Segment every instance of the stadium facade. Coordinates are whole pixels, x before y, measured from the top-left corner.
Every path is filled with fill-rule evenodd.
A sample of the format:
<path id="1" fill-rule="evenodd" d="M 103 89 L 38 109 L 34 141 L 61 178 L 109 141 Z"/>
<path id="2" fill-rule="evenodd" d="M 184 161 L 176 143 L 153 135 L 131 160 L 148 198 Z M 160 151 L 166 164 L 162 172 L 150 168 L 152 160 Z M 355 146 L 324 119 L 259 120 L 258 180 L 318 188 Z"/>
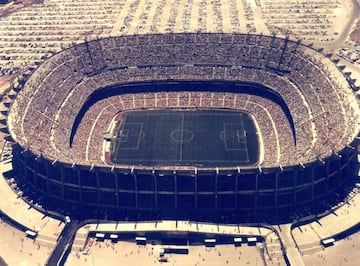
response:
<path id="1" fill-rule="evenodd" d="M 351 185 L 357 173 L 357 135 L 359 131 L 359 106 L 348 82 L 329 57 L 297 41 L 270 36 L 245 34 L 231 34 L 179 33 L 113 37 L 91 41 L 76 45 L 54 55 L 36 69 L 30 76 L 12 104 L 7 121 L 10 133 L 15 143 L 13 150 L 13 167 L 16 173 L 17 182 L 26 186 L 31 197 L 38 199 L 47 208 L 59 210 L 84 217 L 106 217 L 112 219 L 182 219 L 212 221 L 239 222 L 280 221 L 294 215 L 301 216 L 327 209 L 343 196 L 344 187 Z M 149 166 L 140 164 L 124 165 L 109 165 L 105 159 L 110 145 L 104 136 L 116 114 L 123 111 L 146 109 L 220 109 L 241 110 L 251 113 L 259 127 L 261 152 L 257 165 L 230 167 L 203 167 L 195 165 Z"/>

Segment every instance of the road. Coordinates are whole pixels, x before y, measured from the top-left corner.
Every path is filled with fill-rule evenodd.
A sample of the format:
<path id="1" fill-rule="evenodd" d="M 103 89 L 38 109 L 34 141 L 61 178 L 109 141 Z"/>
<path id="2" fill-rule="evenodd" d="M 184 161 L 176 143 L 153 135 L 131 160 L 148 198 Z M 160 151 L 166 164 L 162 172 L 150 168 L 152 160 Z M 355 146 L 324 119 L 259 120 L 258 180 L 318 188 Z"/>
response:
<path id="1" fill-rule="evenodd" d="M 66 259 L 65 255 L 68 248 L 71 248 L 75 235 L 78 229 L 78 228 L 82 226 L 77 220 L 73 220 L 65 226 L 61 236 L 55 248 L 46 263 L 46 265 L 52 266 L 57 265 L 61 265 L 65 264 L 63 258 Z"/>

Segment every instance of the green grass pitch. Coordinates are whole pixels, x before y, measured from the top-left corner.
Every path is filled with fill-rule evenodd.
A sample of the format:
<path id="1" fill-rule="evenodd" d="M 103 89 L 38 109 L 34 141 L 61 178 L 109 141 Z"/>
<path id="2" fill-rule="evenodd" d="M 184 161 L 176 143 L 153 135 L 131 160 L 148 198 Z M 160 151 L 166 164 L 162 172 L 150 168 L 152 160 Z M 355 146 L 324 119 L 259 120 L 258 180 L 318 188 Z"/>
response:
<path id="1" fill-rule="evenodd" d="M 205 167 L 227 167 L 253 165 L 258 161 L 259 151 L 258 136 L 252 119 L 247 113 L 243 112 L 220 110 L 142 110 L 126 112 L 122 117 L 122 121 L 116 136 L 112 142 L 111 160 L 115 164 L 143 165 L 148 166 L 176 166 L 174 165 Z"/>

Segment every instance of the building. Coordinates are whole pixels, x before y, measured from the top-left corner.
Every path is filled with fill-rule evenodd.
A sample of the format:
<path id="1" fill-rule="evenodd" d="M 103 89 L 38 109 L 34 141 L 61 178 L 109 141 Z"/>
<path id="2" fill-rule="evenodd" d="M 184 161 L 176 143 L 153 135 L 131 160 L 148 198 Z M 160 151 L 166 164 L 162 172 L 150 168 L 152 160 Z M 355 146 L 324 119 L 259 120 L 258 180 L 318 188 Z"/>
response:
<path id="1" fill-rule="evenodd" d="M 11 107 L 7 121 L 11 136 L 16 143 L 14 149 L 13 166 L 17 174 L 17 182 L 27 188 L 27 193 L 46 208 L 82 217 L 137 220 L 156 219 L 181 219 L 230 222 L 277 222 L 321 212 L 346 196 L 346 187 L 351 185 L 357 173 L 357 136 L 359 132 L 359 107 L 350 85 L 331 59 L 318 51 L 297 41 L 270 36 L 246 34 L 155 34 L 117 37 L 95 40 L 76 45 L 54 55 L 36 69 L 28 79 Z M 254 116 L 260 132 L 261 157 L 254 166 L 203 167 L 195 165 L 148 166 L 137 163 L 126 165 L 109 165 L 105 158 L 109 146 L 104 136 L 116 113 L 136 109 L 168 109 L 192 108 L 243 110 Z M 226 88 L 219 86 L 198 90 L 180 89 L 170 84 L 200 83 L 227 84 Z M 242 86 L 251 84 L 252 90 L 242 90 Z M 153 84 L 165 85 L 153 91 Z M 268 97 L 269 92 L 278 100 Z"/>

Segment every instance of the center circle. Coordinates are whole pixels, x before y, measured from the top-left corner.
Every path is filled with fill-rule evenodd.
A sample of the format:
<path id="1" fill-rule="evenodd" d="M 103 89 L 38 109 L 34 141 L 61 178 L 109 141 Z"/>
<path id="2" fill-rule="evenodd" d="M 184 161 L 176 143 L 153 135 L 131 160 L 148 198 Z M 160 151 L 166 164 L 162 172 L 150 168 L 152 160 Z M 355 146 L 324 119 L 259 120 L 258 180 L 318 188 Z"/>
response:
<path id="1" fill-rule="evenodd" d="M 173 141 L 175 142 L 182 143 L 191 141 L 193 139 L 193 135 L 192 131 L 185 129 L 180 129 L 172 131 L 170 136 Z"/>

